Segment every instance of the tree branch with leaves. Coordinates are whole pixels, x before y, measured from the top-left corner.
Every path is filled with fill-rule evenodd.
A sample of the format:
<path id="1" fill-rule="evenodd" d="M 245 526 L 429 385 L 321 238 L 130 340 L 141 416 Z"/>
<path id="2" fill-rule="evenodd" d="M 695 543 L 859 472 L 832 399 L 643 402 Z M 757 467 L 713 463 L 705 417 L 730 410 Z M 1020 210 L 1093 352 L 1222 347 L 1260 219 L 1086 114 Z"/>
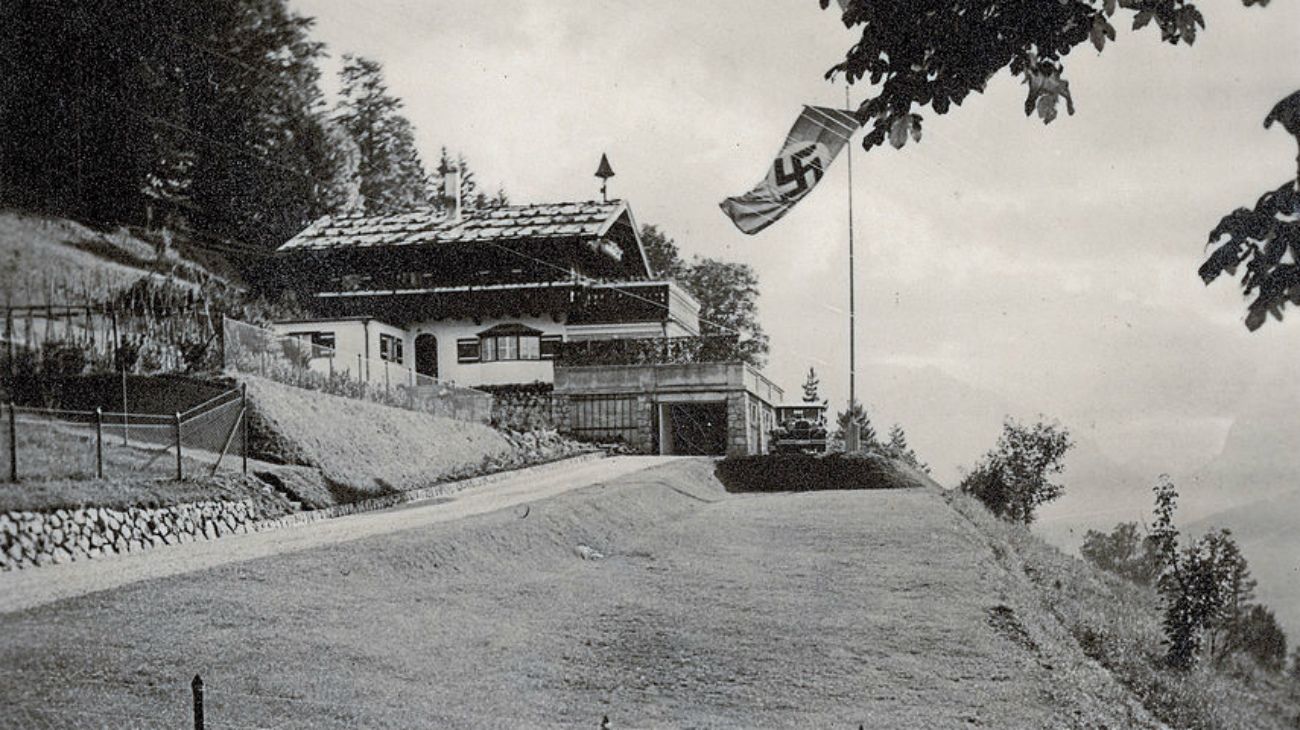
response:
<path id="1" fill-rule="evenodd" d="M 862 144 L 866 150 L 888 142 L 897 149 L 921 137 L 924 107 L 941 115 L 962 104 L 972 92 L 982 92 L 994 76 L 1006 68 L 1028 86 L 1024 108 L 1026 115 L 1036 114 L 1047 124 L 1056 119 L 1060 102 L 1064 99 L 1068 113 L 1074 114 L 1074 103 L 1065 74 L 1065 58 L 1074 47 L 1089 42 L 1100 52 L 1119 35 L 1116 24 L 1127 15 L 1134 31 L 1153 25 L 1166 43 L 1191 45 L 1206 22 L 1195 4 L 1186 0 L 965 0 L 837 0 L 845 28 L 860 29 L 859 39 L 825 75 L 831 80 L 843 75 L 851 85 L 866 79 L 874 91 L 855 111 L 868 128 Z M 1241 0 L 1245 6 L 1266 5 L 1269 0 Z M 824 10 L 831 0 L 818 0 Z"/>

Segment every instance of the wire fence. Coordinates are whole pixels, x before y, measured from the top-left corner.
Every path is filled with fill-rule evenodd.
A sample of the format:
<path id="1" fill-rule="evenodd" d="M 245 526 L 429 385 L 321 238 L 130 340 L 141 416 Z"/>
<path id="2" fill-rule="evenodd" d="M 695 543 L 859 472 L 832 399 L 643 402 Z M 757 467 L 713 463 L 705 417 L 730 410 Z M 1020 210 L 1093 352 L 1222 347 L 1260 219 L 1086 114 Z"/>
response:
<path id="1" fill-rule="evenodd" d="M 195 474 L 214 474 L 221 468 L 246 471 L 246 398 L 243 391 L 231 389 L 183 413 L 172 415 L 74 410 L 18 406 L 11 403 L 3 408 L 6 447 L 0 455 L 0 472 L 11 481 L 77 480 L 116 477 L 181 479 Z"/>
<path id="2" fill-rule="evenodd" d="M 418 373 L 414 368 L 340 349 L 313 344 L 304 338 L 276 334 L 271 331 L 226 318 L 223 322 L 224 340 L 223 362 L 227 370 L 259 376 L 292 386 L 466 421 L 487 423 L 492 415 L 493 397 L 488 393 Z"/>
<path id="3" fill-rule="evenodd" d="M 125 680 L 79 673 L 60 672 L 43 676 L 57 680 L 61 690 L 46 689 L 40 695 L 0 697 L 0 727 L 43 728 L 163 728 L 192 727 L 198 730 L 385 726 L 410 727 L 468 726 L 481 724 L 483 717 L 449 716 L 418 703 L 404 704 L 361 699 L 349 692 L 340 697 L 309 697 L 279 689 L 263 689 L 261 681 L 239 682 L 237 687 L 196 675 L 189 681 Z M 612 730 L 610 716 L 595 713 L 588 722 L 573 726 Z M 15 674 L 0 676 L 0 688 L 7 681 L 20 681 Z M 67 698 L 59 703 L 50 701 L 52 693 Z"/>

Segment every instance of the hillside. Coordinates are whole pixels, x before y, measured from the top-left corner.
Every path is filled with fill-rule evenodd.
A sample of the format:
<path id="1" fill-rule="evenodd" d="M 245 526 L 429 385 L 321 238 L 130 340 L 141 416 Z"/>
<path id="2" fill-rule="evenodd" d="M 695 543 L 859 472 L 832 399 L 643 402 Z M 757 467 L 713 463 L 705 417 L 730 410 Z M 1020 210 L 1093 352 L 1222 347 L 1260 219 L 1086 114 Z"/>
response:
<path id="1" fill-rule="evenodd" d="M 0 661 L 23 677 L 19 703 L 33 722 L 63 726 L 61 713 L 94 710 L 170 727 L 182 724 L 189 679 L 199 671 L 208 689 L 207 717 L 214 726 L 339 727 L 596 727 L 606 715 L 613 727 L 1160 727 L 1285 728 L 1300 708 L 1270 679 L 1231 680 L 1202 670 L 1184 676 L 1150 668 L 1160 652 L 1158 620 L 1147 595 L 1052 549 L 1019 528 L 998 522 L 971 501 L 930 488 L 759 494 L 728 494 L 715 479 L 708 459 L 673 459 L 548 499 L 456 519 L 439 516 L 461 500 L 333 520 L 316 528 L 339 536 L 310 548 L 137 583 L 0 618 Z M 227 537 L 230 547 L 276 540 L 274 533 Z M 219 642 L 193 629 L 199 613 L 221 633 Z"/>
<path id="2" fill-rule="evenodd" d="M 114 291 L 126 288 L 144 276 L 172 275 L 183 286 L 214 275 L 213 268 L 225 273 L 226 267 L 219 256 L 204 254 L 205 266 L 170 249 L 159 256 L 157 246 L 124 229 L 102 232 L 65 218 L 0 209 L 0 290 L 13 299 L 0 304 L 46 304 L 52 292 L 56 302 L 83 303 L 86 297 L 99 301 Z M 189 249 L 182 240 L 174 244 Z"/>
<path id="3" fill-rule="evenodd" d="M 296 498 L 311 507 L 321 507 L 430 486 L 435 483 L 549 461 L 583 452 L 588 448 L 552 432 L 517 434 L 499 431 L 488 426 L 285 385 L 253 376 L 240 376 L 247 385 L 251 408 L 250 453 L 272 461 L 313 467 L 298 474 L 278 472 L 278 478 L 295 478 L 295 484 L 284 484 Z M 319 473 L 319 479 L 306 478 L 311 473 Z"/>

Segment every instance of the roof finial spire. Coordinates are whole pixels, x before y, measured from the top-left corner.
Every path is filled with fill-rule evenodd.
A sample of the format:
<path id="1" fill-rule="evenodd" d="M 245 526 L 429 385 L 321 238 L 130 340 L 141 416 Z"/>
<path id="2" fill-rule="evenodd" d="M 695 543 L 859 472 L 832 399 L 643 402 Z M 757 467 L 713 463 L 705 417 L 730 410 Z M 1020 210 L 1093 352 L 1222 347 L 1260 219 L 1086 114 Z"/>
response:
<path id="1" fill-rule="evenodd" d="M 595 176 L 602 179 L 601 188 L 602 198 L 604 202 L 608 202 L 607 189 L 607 183 L 609 178 L 616 176 L 606 156 L 603 152 Z"/>

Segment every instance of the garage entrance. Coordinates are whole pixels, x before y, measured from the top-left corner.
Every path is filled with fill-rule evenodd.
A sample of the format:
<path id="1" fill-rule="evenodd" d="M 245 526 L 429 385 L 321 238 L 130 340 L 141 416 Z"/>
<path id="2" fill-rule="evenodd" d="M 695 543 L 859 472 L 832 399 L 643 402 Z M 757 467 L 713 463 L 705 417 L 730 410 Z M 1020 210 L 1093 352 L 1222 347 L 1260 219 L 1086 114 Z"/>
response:
<path id="1" fill-rule="evenodd" d="M 727 448 L 727 407 L 725 401 L 706 402 L 661 403 L 659 407 L 660 453 L 664 455 L 725 455 Z"/>

